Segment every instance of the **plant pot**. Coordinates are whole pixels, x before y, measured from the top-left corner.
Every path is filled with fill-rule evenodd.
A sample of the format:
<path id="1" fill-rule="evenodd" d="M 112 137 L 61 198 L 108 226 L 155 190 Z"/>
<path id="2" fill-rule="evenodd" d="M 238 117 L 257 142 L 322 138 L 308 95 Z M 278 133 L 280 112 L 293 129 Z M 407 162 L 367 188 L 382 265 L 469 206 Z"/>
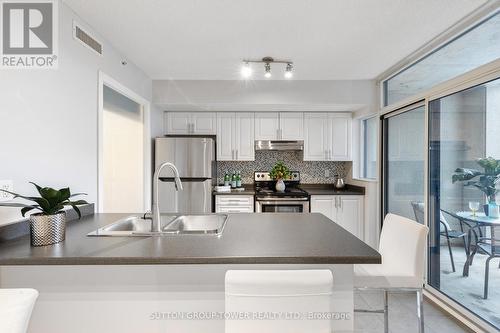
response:
<path id="1" fill-rule="evenodd" d="M 276 191 L 280 192 L 284 192 L 285 190 L 285 184 L 283 180 L 282 179 L 278 179 L 276 183 L 276 187 L 275 185 Z"/>
<path id="2" fill-rule="evenodd" d="M 30 223 L 31 245 L 34 246 L 42 246 L 54 244 L 59 242 L 64 241 L 65 237 L 66 221 L 66 212 L 50 215 L 34 214 L 30 216 Z"/>

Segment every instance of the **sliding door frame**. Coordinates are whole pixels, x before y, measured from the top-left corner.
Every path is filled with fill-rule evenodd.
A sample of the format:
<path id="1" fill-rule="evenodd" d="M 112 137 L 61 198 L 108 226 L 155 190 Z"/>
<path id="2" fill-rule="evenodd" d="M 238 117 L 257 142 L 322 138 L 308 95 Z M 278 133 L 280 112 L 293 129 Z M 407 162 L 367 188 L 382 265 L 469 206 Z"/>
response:
<path id="1" fill-rule="evenodd" d="M 379 182 L 381 198 L 380 214 L 382 222 L 385 215 L 385 209 L 386 205 L 384 192 L 386 171 L 385 159 L 384 155 L 387 149 L 384 145 L 384 136 L 388 130 L 385 128 L 384 119 L 410 110 L 423 105 L 425 109 L 424 140 L 425 143 L 423 149 L 425 149 L 424 160 L 424 200 L 425 204 L 424 219 L 424 224 L 429 227 L 430 216 L 429 213 L 430 195 L 429 191 L 430 187 L 429 170 L 430 166 L 429 151 L 430 142 L 429 133 L 430 124 L 429 103 L 434 100 L 462 91 L 487 82 L 500 78 L 500 58 L 457 77 L 442 83 L 417 95 L 412 98 L 400 103 L 382 108 L 379 113 L 380 119 L 380 141 L 381 143 L 379 151 L 379 172 L 381 181 Z M 429 271 L 429 247 L 427 247 L 426 254 L 425 277 L 424 294 L 435 303 L 441 307 L 475 332 L 490 332 L 497 329 L 483 319 L 476 315 L 459 303 L 455 301 L 437 289 L 427 284 L 427 280 Z"/>

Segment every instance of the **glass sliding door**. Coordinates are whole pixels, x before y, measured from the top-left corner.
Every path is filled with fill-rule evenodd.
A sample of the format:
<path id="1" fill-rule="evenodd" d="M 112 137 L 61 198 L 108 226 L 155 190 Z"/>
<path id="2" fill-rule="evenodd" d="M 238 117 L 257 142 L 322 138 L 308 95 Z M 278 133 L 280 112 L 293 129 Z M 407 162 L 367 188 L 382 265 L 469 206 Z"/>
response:
<path id="1" fill-rule="evenodd" d="M 491 156 L 493 160 L 500 160 L 500 78 L 429 102 L 429 225 L 430 231 L 428 284 L 446 295 L 467 309 L 500 329 L 500 230 L 494 231 L 500 227 L 500 219 L 486 215 L 483 205 L 500 197 L 488 196 L 483 192 L 495 191 L 495 180 L 479 174 L 472 178 L 477 173 L 500 173 L 496 166 L 487 171 L 477 160 Z M 485 299 L 485 288 L 488 282 L 488 293 Z M 469 259 L 473 251 L 476 250 L 473 260 Z M 485 189 L 491 179 L 490 189 Z M 470 208 L 479 210 L 473 213 Z"/>
<path id="2" fill-rule="evenodd" d="M 424 189 L 425 125 L 425 108 L 423 104 L 400 110 L 384 116 L 383 121 L 383 193 L 383 214 L 392 213 L 406 217 L 424 223 Z"/>

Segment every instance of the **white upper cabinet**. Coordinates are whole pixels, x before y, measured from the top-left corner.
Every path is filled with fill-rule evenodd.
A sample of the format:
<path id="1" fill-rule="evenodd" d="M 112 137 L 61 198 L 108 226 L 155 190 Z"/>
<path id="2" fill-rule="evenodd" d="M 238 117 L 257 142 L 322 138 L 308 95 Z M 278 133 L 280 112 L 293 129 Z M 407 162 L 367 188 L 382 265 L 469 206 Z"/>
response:
<path id="1" fill-rule="evenodd" d="M 324 113 L 304 113 L 304 160 L 315 161 L 348 161 L 352 160 L 351 146 L 352 144 L 352 120 L 350 114 Z"/>
<path id="2" fill-rule="evenodd" d="M 335 161 L 351 161 L 352 159 L 351 147 L 352 143 L 352 119 L 350 114 L 329 114 L 330 119 L 329 123 L 331 127 L 331 139 L 329 155 L 329 159 Z"/>
<path id="3" fill-rule="evenodd" d="M 235 113 L 222 113 L 217 113 L 217 139 L 216 137 L 217 144 L 217 160 L 223 161 L 234 160 L 235 156 L 234 151 L 234 145 L 235 137 L 234 133 L 235 129 L 234 122 Z"/>
<path id="4" fill-rule="evenodd" d="M 304 136 L 303 132 L 304 124 L 304 114 L 301 112 L 257 112 L 255 115 L 255 140 L 303 140 Z"/>
<path id="5" fill-rule="evenodd" d="M 271 112 L 255 112 L 255 140 L 279 140 L 279 113 Z"/>
<path id="6" fill-rule="evenodd" d="M 251 161 L 255 159 L 254 142 L 254 113 L 244 113 L 240 112 L 236 113 L 230 112 L 221 112 L 217 114 L 217 160 L 222 161 Z"/>
<path id="7" fill-rule="evenodd" d="M 300 112 L 282 112 L 279 114 L 280 124 L 280 135 L 279 140 L 304 140 L 304 113 Z"/>
<path id="8" fill-rule="evenodd" d="M 216 114 L 211 112 L 165 112 L 165 130 L 167 135 L 176 134 L 203 134 L 212 135 L 216 134 Z"/>
<path id="9" fill-rule="evenodd" d="M 327 160 L 327 154 L 329 146 L 328 125 L 328 113 L 304 113 L 304 160 L 309 161 L 323 161 Z"/>
<path id="10" fill-rule="evenodd" d="M 209 134 L 216 135 L 216 114 L 209 112 L 195 112 L 191 113 L 192 125 L 194 134 Z"/>
<path id="11" fill-rule="evenodd" d="M 251 161 L 255 160 L 255 140 L 254 113 L 239 113 L 241 112 L 235 114 L 235 124 L 236 156 L 236 160 L 243 161 Z"/>

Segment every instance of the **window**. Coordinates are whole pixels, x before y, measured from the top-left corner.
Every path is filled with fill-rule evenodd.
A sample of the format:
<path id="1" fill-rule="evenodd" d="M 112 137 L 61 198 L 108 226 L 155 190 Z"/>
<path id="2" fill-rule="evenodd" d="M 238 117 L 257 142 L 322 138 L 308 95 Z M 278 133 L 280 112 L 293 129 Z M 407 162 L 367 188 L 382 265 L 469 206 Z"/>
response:
<path id="1" fill-rule="evenodd" d="M 377 116 L 371 116 L 373 117 L 362 119 L 360 121 L 360 141 L 361 145 L 360 154 L 360 169 L 359 174 L 361 178 L 366 179 L 371 179 L 375 180 L 377 177 L 377 155 L 378 121 Z"/>
<path id="2" fill-rule="evenodd" d="M 430 88 L 442 82 L 446 81 L 480 66 L 500 58 L 500 13 L 497 14 L 481 22 L 429 54 L 411 66 L 406 68 L 383 82 L 383 86 L 384 106 L 390 105 L 403 100 Z"/>

